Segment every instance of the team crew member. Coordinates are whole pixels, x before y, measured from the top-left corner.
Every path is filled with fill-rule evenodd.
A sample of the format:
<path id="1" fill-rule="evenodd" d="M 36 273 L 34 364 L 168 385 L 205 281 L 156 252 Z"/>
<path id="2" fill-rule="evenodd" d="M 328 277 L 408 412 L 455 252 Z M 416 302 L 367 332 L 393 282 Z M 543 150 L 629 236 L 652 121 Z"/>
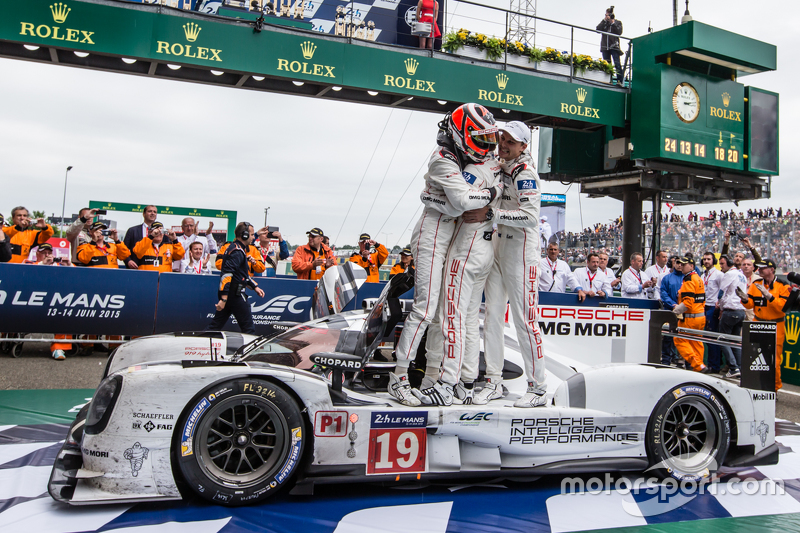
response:
<path id="1" fill-rule="evenodd" d="M 656 281 L 655 286 L 651 286 L 645 293 L 649 299 L 661 300 L 661 284 L 663 277 L 670 273 L 671 265 L 667 265 L 668 259 L 668 254 L 665 250 L 660 250 L 656 253 L 655 260 L 655 264 L 646 269 L 644 273 L 643 279 L 651 280 L 655 277 Z"/>
<path id="2" fill-rule="evenodd" d="M 172 272 L 172 262 L 181 259 L 185 254 L 183 247 L 176 239 L 175 232 L 170 230 L 165 240 L 163 223 L 156 221 L 150 227 L 150 233 L 137 243 L 133 249 L 133 253 L 138 259 L 138 269 L 143 270 L 166 272 Z"/>
<path id="3" fill-rule="evenodd" d="M 55 259 L 52 246 L 47 242 L 38 246 L 36 253 L 36 265 L 53 266 L 73 266 L 67 257 Z M 54 334 L 54 341 L 50 347 L 52 357 L 56 360 L 66 360 L 66 352 L 72 349 L 72 344 L 68 342 L 58 342 L 71 339 L 71 335 L 59 334 Z"/>
<path id="4" fill-rule="evenodd" d="M 494 259 L 492 244 L 492 212 L 489 208 L 481 221 L 469 222 L 469 214 L 459 217 L 445 263 L 443 290 L 443 303 L 439 322 L 443 339 L 443 353 L 440 349 L 426 355 L 426 373 L 418 395 L 423 404 L 445 405 L 467 403 L 472 403 L 474 382 L 478 375 L 479 353 L 479 326 L 478 315 L 485 283 Z M 485 189 L 493 186 L 502 170 L 498 162 L 492 158 L 487 161 L 466 165 L 463 174 L 465 180 L 479 189 Z"/>
<path id="5" fill-rule="evenodd" d="M 598 253 L 600 263 L 598 269 L 607 277 L 610 282 L 612 289 L 616 288 L 621 282 L 620 278 L 617 278 L 613 270 L 608 267 L 609 259 L 608 253 L 603 252 Z"/>
<path id="6" fill-rule="evenodd" d="M 404 247 L 400 254 L 400 261 L 393 266 L 390 273 L 390 280 L 394 275 L 410 271 L 413 275 L 415 268 L 412 253 L 410 247 Z"/>
<path id="7" fill-rule="evenodd" d="M 388 251 L 384 245 L 372 240 L 369 234 L 363 233 L 359 239 L 359 253 L 350 257 L 349 261 L 355 263 L 364 268 L 367 272 L 367 277 L 366 282 L 375 283 L 379 282 L 379 270 L 381 265 L 385 262 L 389 255 Z M 374 247 L 376 251 L 370 254 L 370 249 Z"/>
<path id="8" fill-rule="evenodd" d="M 586 296 L 592 297 L 597 296 L 603 298 L 612 295 L 611 282 L 599 268 L 600 259 L 598 254 L 592 252 L 587 257 L 587 266 L 576 269 L 573 274 L 579 285 L 581 290 L 584 294 L 582 297 L 579 293 L 579 300 L 583 301 Z"/>
<path id="9" fill-rule="evenodd" d="M 189 260 L 188 252 L 192 243 L 199 242 L 203 247 L 204 259 L 212 254 L 217 253 L 217 244 L 213 237 L 212 233 L 214 225 L 213 221 L 210 221 L 204 238 L 197 234 L 197 224 L 194 218 L 188 217 L 182 220 L 181 226 L 183 234 L 176 239 L 188 253 L 182 260 L 173 263 L 173 271 L 178 272 L 184 272 Z"/>
<path id="10" fill-rule="evenodd" d="M 702 275 L 703 283 L 704 281 L 706 299 L 705 302 L 706 331 L 719 332 L 719 320 L 720 312 L 717 304 L 719 296 L 719 288 L 724 274 L 714 266 L 718 263 L 715 256 L 712 252 L 708 251 L 702 255 L 702 263 L 705 270 Z M 708 353 L 708 365 L 712 373 L 719 373 L 721 366 L 721 355 L 720 346 L 710 343 L 707 345 Z"/>
<path id="11" fill-rule="evenodd" d="M 550 243 L 547 247 L 546 256 L 544 260 L 540 262 L 538 285 L 538 291 L 565 293 L 566 288 L 573 290 L 580 290 L 579 284 L 569 266 L 565 261 L 558 259 L 559 247 L 557 243 Z"/>
<path id="12" fill-rule="evenodd" d="M 78 252 L 79 248 L 84 244 L 93 242 L 89 232 L 91 225 L 95 222 L 95 218 L 97 209 L 83 208 L 79 212 L 79 217 L 66 229 L 66 237 L 70 244 L 72 259 L 72 263 L 79 263 Z"/>
<path id="13" fill-rule="evenodd" d="M 721 333 L 740 336 L 745 315 L 745 309 L 737 293 L 744 293 L 748 290 L 746 278 L 728 256 L 722 255 L 719 260 L 720 267 L 724 275 L 720 283 L 720 298 L 718 302 L 721 311 L 719 328 Z M 728 346 L 722 346 L 721 349 L 727 360 L 729 369 L 725 377 L 730 378 L 740 377 L 741 353 L 741 348 L 732 349 Z"/>
<path id="14" fill-rule="evenodd" d="M 232 313 L 235 318 L 242 332 L 246 334 L 255 334 L 255 328 L 253 323 L 251 309 L 245 293 L 246 288 L 252 288 L 262 299 L 266 293 L 251 279 L 249 264 L 257 260 L 249 254 L 249 249 L 255 228 L 246 222 L 240 222 L 235 229 L 236 239 L 230 244 L 223 257 L 219 290 L 219 300 L 216 305 L 216 313 L 206 330 L 213 331 L 219 331 L 224 327 Z"/>
<path id="15" fill-rule="evenodd" d="M 678 261 L 681 266 L 681 270 L 684 276 L 682 285 L 679 291 L 677 304 L 672 311 L 679 317 L 678 326 L 691 329 L 701 330 L 705 329 L 705 314 L 704 310 L 705 290 L 702 280 L 695 271 L 694 258 L 682 257 Z M 704 346 L 702 342 L 679 338 L 675 338 L 674 341 L 679 354 L 690 365 L 693 370 L 707 374 L 711 370 L 703 364 Z"/>
<path id="16" fill-rule="evenodd" d="M 11 248 L 8 237 L 6 236 L 5 232 L 1 230 L 4 226 L 4 218 L 2 214 L 0 214 L 0 263 L 6 263 L 10 261 L 12 257 L 12 253 Z"/>
<path id="17" fill-rule="evenodd" d="M 248 233 L 248 238 L 245 239 L 247 246 L 247 255 L 252 258 L 252 261 L 248 260 L 248 266 L 251 276 L 253 276 L 264 273 L 266 270 L 266 265 L 260 251 L 252 244 L 255 238 L 255 235 L 251 229 Z M 215 262 L 215 267 L 221 270 L 224 255 L 232 243 L 227 241 L 220 249 Z"/>
<path id="18" fill-rule="evenodd" d="M 661 286 L 660 290 L 661 300 L 663 307 L 668 310 L 672 310 L 677 304 L 678 293 L 683 281 L 682 267 L 677 262 L 679 256 L 671 256 L 668 261 L 670 268 L 670 272 L 661 279 Z M 665 336 L 662 339 L 662 364 L 667 365 L 674 364 L 677 366 L 683 366 L 685 362 L 682 358 L 678 357 L 674 343 L 673 338 Z"/>
<path id="19" fill-rule="evenodd" d="M 29 216 L 29 212 L 25 207 L 19 206 L 12 209 L 12 226 L 1 228 L 9 240 L 12 252 L 12 256 L 9 263 L 23 263 L 28 257 L 32 247 L 46 243 L 53 236 L 54 232 L 52 227 L 46 223 L 44 219 L 39 217 L 34 225 Z"/>
<path id="20" fill-rule="evenodd" d="M 647 298 L 646 291 L 651 290 L 656 286 L 657 281 L 654 277 L 649 279 L 642 276 L 643 256 L 639 253 L 635 253 L 630 256 L 630 267 L 622 274 L 621 281 L 621 296 L 627 298 L 642 299 Z"/>
<path id="21" fill-rule="evenodd" d="M 322 277 L 326 269 L 336 264 L 334 255 L 332 250 L 322 242 L 324 234 L 320 228 L 314 228 L 307 232 L 308 236 L 308 245 L 299 247 L 295 251 L 292 260 L 292 268 L 297 275 L 298 279 L 305 279 L 316 280 Z"/>
<path id="22" fill-rule="evenodd" d="M 538 292 L 540 285 L 541 244 L 538 225 L 541 203 L 541 185 L 528 149 L 531 140 L 530 129 L 523 122 L 513 121 L 501 128 L 501 140 L 498 153 L 503 171 L 503 195 L 493 217 L 498 229 L 494 252 L 494 262 L 485 286 L 486 307 L 484 340 L 486 368 L 486 386 L 475 395 L 474 403 L 481 404 L 502 397 L 502 370 L 504 362 L 504 319 L 507 301 L 515 325 L 520 354 L 523 360 L 527 387 L 525 394 L 514 402 L 514 407 L 531 408 L 546 405 L 545 358 L 538 323 Z M 558 245 L 554 243 L 548 247 L 548 256 L 554 249 L 554 257 L 557 262 Z M 566 272 L 570 272 L 565 263 Z"/>
<path id="23" fill-rule="evenodd" d="M 77 255 L 80 262 L 90 267 L 111 268 L 118 268 L 118 260 L 124 260 L 128 258 L 131 253 L 124 244 L 118 239 L 118 233 L 116 229 L 109 230 L 109 235 L 113 241 L 106 243 L 103 231 L 107 229 L 106 224 L 102 222 L 95 222 L 90 226 L 89 235 L 93 242 L 83 244 L 79 247 Z"/>
<path id="24" fill-rule="evenodd" d="M 739 295 L 744 307 L 754 309 L 755 319 L 762 322 L 772 322 L 777 324 L 776 352 L 775 365 L 775 384 L 776 390 L 782 388 L 781 374 L 782 350 L 785 337 L 785 328 L 783 307 L 791 292 L 791 286 L 783 283 L 775 278 L 775 264 L 771 259 L 766 259 L 757 265 L 759 274 L 763 279 L 753 282 L 745 295 Z"/>
<path id="25" fill-rule="evenodd" d="M 204 256 L 204 248 L 202 242 L 196 241 L 189 244 L 188 259 L 181 260 L 181 264 L 184 265 L 182 273 L 197 274 L 211 274 L 211 270 L 208 264 L 210 256 Z"/>
<path id="26" fill-rule="evenodd" d="M 154 205 L 147 205 L 142 213 L 143 217 L 143 223 L 139 225 L 128 228 L 124 237 L 123 242 L 129 250 L 133 251 L 136 245 L 145 237 L 149 235 L 152 224 L 156 221 L 157 215 L 157 207 Z M 127 268 L 132 269 L 139 269 L 138 257 L 134 254 L 129 259 L 127 263 Z"/>
<path id="27" fill-rule="evenodd" d="M 425 207 L 412 232 L 411 250 L 416 262 L 414 303 L 405 323 L 396 351 L 397 363 L 395 373 L 390 373 L 389 392 L 403 404 L 413 406 L 421 405 L 412 392 L 407 379 L 409 362 L 416 356 L 419 344 L 431 321 L 438 318 L 439 293 L 442 286 L 443 267 L 450 242 L 455 230 L 455 220 L 465 212 L 487 206 L 498 194 L 498 188 L 475 190 L 461 173 L 469 162 L 481 162 L 490 158 L 497 143 L 497 128 L 490 112 L 480 104 L 462 104 L 440 122 L 436 148 L 430 156 L 421 199 Z M 427 337 L 426 346 L 429 354 L 443 349 L 438 324 Z"/>

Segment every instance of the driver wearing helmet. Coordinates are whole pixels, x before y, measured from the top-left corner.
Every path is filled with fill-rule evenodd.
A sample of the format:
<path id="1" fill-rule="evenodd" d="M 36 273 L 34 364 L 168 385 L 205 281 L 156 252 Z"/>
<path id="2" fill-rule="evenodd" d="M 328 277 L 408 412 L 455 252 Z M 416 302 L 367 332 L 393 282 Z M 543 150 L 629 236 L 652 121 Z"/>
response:
<path id="1" fill-rule="evenodd" d="M 443 350 L 442 332 L 438 324 L 439 293 L 442 286 L 443 267 L 456 225 L 456 219 L 465 212 L 486 207 L 502 190 L 502 185 L 498 184 L 485 189 L 474 187 L 461 173 L 469 163 L 480 163 L 490 159 L 497 144 L 497 128 L 492 114 L 482 105 L 468 103 L 460 106 L 440 122 L 436 148 L 430 157 L 421 199 L 425 207 L 412 233 L 411 250 L 416 262 L 414 302 L 396 349 L 397 365 L 395 373 L 390 373 L 389 392 L 404 405 L 419 406 L 422 402 L 412 393 L 408 378 L 408 368 L 411 360 L 416 356 L 420 342 L 427 329 L 429 333 L 426 342 L 429 374 L 438 376 Z M 432 321 L 438 322 L 433 328 L 428 328 Z M 452 387 L 444 393 L 452 396 Z"/>

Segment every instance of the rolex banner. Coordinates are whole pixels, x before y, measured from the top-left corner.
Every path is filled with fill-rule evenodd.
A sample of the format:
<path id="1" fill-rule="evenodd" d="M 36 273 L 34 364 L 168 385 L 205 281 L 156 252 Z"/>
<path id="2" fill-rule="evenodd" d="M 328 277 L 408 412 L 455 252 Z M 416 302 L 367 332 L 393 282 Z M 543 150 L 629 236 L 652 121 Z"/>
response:
<path id="1" fill-rule="evenodd" d="M 784 324 L 785 326 L 785 338 L 782 349 L 781 378 L 783 382 L 795 385 L 800 385 L 800 365 L 797 364 L 800 359 L 800 342 L 797 341 L 800 337 L 800 313 L 793 312 L 786 315 Z"/>

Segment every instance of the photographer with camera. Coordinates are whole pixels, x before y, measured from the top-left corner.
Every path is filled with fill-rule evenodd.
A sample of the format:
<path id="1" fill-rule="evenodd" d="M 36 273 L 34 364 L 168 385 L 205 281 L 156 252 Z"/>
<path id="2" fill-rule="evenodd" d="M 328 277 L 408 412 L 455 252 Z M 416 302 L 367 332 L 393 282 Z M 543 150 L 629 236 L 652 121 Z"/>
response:
<path id="1" fill-rule="evenodd" d="M 749 288 L 746 294 L 742 291 L 736 292 L 745 308 L 753 309 L 756 321 L 776 323 L 777 329 L 775 366 L 776 391 L 782 387 L 781 375 L 782 351 L 785 336 L 784 313 L 783 308 L 791 292 L 791 286 L 776 279 L 775 271 L 776 267 L 775 263 L 770 259 L 766 259 L 756 265 L 762 279 L 754 282 Z"/>
<path id="2" fill-rule="evenodd" d="M 262 227 L 258 232 L 259 243 L 257 247 L 262 258 L 266 265 L 277 271 L 277 262 L 274 257 L 274 252 L 271 256 L 269 249 L 271 240 L 276 239 L 279 241 L 279 245 L 278 260 L 286 260 L 290 255 L 288 248 L 288 243 L 283 239 L 278 227 Z M 261 275 L 267 275 L 266 272 Z"/>
<path id="3" fill-rule="evenodd" d="M 12 209 L 12 216 L 13 226 L 3 227 L 2 231 L 8 239 L 11 247 L 12 257 L 8 262 L 13 263 L 22 263 L 27 259 L 32 247 L 46 243 L 54 234 L 53 228 L 45 222 L 43 218 L 38 218 L 34 224 L 30 218 L 29 212 L 24 206 L 19 206 Z"/>
<path id="4" fill-rule="evenodd" d="M 89 235 L 93 242 L 82 244 L 78 250 L 77 256 L 79 261 L 83 264 L 90 267 L 111 268 L 119 268 L 118 261 L 127 259 L 131 254 L 130 250 L 119 240 L 118 233 L 116 229 L 109 230 L 106 224 L 102 222 L 96 222 L 90 225 Z M 106 242 L 106 237 L 111 237 L 110 242 Z"/>
<path id="5" fill-rule="evenodd" d="M 185 256 L 185 249 L 177 240 L 175 232 L 170 230 L 165 236 L 162 222 L 156 221 L 150 226 L 148 235 L 141 239 L 133 248 L 133 254 L 138 260 L 138 269 L 162 272 L 172 272 L 172 262 L 181 259 Z"/>
<path id="6" fill-rule="evenodd" d="M 90 228 L 95 221 L 96 216 L 102 214 L 106 214 L 106 210 L 91 209 L 87 207 L 80 210 L 78 216 L 69 227 L 66 231 L 66 237 L 70 244 L 71 255 L 71 259 L 74 264 L 80 264 L 78 257 L 78 250 L 82 245 L 93 242 L 89 232 Z"/>
<path id="7" fill-rule="evenodd" d="M 755 263 L 761 263 L 762 259 L 759 253 L 752 245 L 748 237 L 744 234 L 736 230 L 732 232 L 729 230 L 725 232 L 725 237 L 722 249 L 720 253 L 722 255 L 729 255 L 731 235 L 737 237 L 745 245 L 752 255 Z M 733 261 L 737 268 L 741 268 L 741 263 L 745 256 L 744 252 L 736 252 L 733 257 Z"/>
<path id="8" fill-rule="evenodd" d="M 8 239 L 5 234 L 5 232 L 1 229 L 5 227 L 4 218 L 2 214 L 0 214 L 0 263 L 9 262 L 12 257 L 12 253 L 11 246 Z"/>
<path id="9" fill-rule="evenodd" d="M 385 246 L 372 239 L 369 234 L 363 233 L 359 239 L 359 253 L 351 256 L 349 261 L 354 262 L 365 269 L 368 273 L 366 282 L 375 283 L 379 283 L 379 267 L 387 260 L 389 253 Z"/>
<path id="10" fill-rule="evenodd" d="M 621 64 L 620 59 L 622 52 L 620 48 L 620 41 L 618 35 L 622 35 L 623 29 L 622 21 L 616 20 L 614 12 L 614 5 L 606 10 L 603 20 L 597 25 L 596 30 L 608 33 L 601 35 L 601 53 L 605 61 L 609 62 L 613 61 L 615 67 L 616 77 L 616 83 L 623 86 L 624 80 L 624 75 Z"/>
<path id="11" fill-rule="evenodd" d="M 130 227 L 126 232 L 123 242 L 128 249 L 133 251 L 136 245 L 145 237 L 149 234 L 151 226 L 156 220 L 158 211 L 156 205 L 147 205 L 142 213 L 144 221 L 142 224 Z M 140 264 L 135 253 L 129 259 L 126 264 L 128 269 L 138 269 Z"/>

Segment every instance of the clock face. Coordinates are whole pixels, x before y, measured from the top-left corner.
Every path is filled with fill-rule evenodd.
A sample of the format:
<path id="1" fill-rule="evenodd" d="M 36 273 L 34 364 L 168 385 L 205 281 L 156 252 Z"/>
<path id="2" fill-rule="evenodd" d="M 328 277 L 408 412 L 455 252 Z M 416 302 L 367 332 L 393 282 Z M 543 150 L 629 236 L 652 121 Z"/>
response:
<path id="1" fill-rule="evenodd" d="M 700 105 L 700 98 L 695 88 L 691 85 L 685 82 L 678 85 L 674 91 L 672 101 L 674 110 L 679 119 L 686 123 L 690 123 L 697 119 L 699 115 Z"/>

